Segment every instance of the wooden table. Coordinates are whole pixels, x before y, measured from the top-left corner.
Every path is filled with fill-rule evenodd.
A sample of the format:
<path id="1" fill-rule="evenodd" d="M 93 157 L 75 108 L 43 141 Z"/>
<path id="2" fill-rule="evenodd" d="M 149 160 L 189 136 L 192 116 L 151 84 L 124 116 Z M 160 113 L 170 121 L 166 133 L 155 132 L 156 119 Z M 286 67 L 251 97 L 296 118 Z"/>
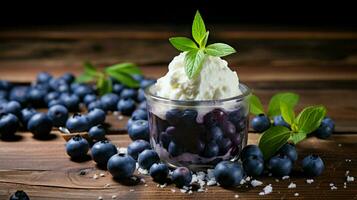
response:
<path id="1" fill-rule="evenodd" d="M 357 199 L 357 181 L 348 183 L 346 188 L 343 187 L 346 180 L 345 174 L 348 169 L 351 176 L 357 176 L 357 100 L 357 33 L 325 30 L 311 30 L 249 29 L 237 29 L 231 26 L 217 26 L 216 31 L 212 36 L 212 41 L 224 41 L 236 47 L 239 53 L 227 58 L 231 67 L 237 71 L 241 81 L 251 87 L 256 94 L 262 98 L 265 105 L 270 97 L 277 91 L 293 91 L 300 94 L 301 102 L 298 109 L 311 104 L 324 104 L 328 109 L 328 114 L 336 121 L 336 133 L 329 140 L 319 140 L 312 137 L 298 145 L 299 160 L 309 153 L 319 154 L 324 160 L 326 167 L 324 174 L 308 185 L 297 163 L 290 179 L 278 181 L 271 177 L 260 178 L 264 185 L 272 184 L 274 192 L 265 196 L 258 196 L 263 187 L 243 187 L 231 189 L 225 189 L 215 186 L 202 193 L 184 194 L 172 185 L 159 189 L 149 176 L 138 175 L 147 181 L 133 186 L 124 185 L 113 180 L 107 172 L 97 168 L 93 161 L 77 162 L 70 161 L 64 150 L 64 140 L 54 131 L 52 139 L 44 141 L 34 139 L 29 132 L 19 133 L 21 139 L 12 142 L 0 141 L 0 199 L 7 199 L 12 192 L 21 189 L 27 192 L 32 199 L 98 199 L 99 195 L 105 199 L 112 199 L 113 194 L 119 199 L 235 199 L 236 194 L 241 199 Z M 8 30 L 0 32 L 0 78 L 18 82 L 29 82 L 34 80 L 36 73 L 42 70 L 58 75 L 68 70 L 76 74 L 80 73 L 82 61 L 88 59 L 101 66 L 126 61 L 134 61 L 142 66 L 145 76 L 159 77 L 165 74 L 167 65 L 177 52 L 168 43 L 167 38 L 174 35 L 188 35 L 187 27 L 165 27 L 155 26 L 148 29 L 140 27 L 65 27 L 58 29 L 53 28 L 37 30 Z M 108 136 L 118 147 L 126 147 L 130 142 L 128 136 L 120 130 Z M 110 116 L 108 120 L 121 130 L 125 123 Z M 250 132 L 249 143 L 256 143 L 260 135 Z M 294 189 L 287 189 L 291 181 L 298 186 Z M 334 183 L 338 189 L 330 190 L 330 183 Z M 93 179 L 94 174 L 105 176 Z"/>

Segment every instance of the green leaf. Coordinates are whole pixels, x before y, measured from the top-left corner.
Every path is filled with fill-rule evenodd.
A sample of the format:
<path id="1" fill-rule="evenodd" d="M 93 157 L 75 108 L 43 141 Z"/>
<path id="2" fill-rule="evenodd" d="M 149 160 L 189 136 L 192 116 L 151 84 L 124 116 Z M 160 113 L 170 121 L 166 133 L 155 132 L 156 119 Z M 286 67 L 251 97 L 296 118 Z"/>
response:
<path id="1" fill-rule="evenodd" d="M 253 95 L 250 95 L 248 101 L 249 101 L 250 111 L 251 113 L 255 115 L 264 114 L 264 111 L 263 106 L 260 100 L 257 96 Z"/>
<path id="2" fill-rule="evenodd" d="M 281 114 L 280 106 L 280 102 L 285 102 L 290 109 L 294 109 L 299 100 L 299 95 L 298 95 L 294 93 L 286 92 L 288 93 L 279 93 L 273 96 L 270 101 L 269 103 L 268 110 L 268 115 L 269 117 L 273 117 Z"/>
<path id="3" fill-rule="evenodd" d="M 95 78 L 94 76 L 84 73 L 79 76 L 75 78 L 77 79 L 75 81 L 78 83 L 85 83 L 93 81 Z"/>
<path id="4" fill-rule="evenodd" d="M 281 101 L 280 104 L 280 106 L 281 114 L 284 120 L 285 121 L 290 125 L 292 125 L 294 122 L 295 118 L 295 114 L 293 108 L 289 107 L 287 103 L 285 101 Z"/>
<path id="5" fill-rule="evenodd" d="M 292 143 L 296 144 L 303 140 L 307 137 L 307 134 L 302 132 L 293 133 L 293 131 L 290 136 L 289 141 L 294 142 Z"/>
<path id="6" fill-rule="evenodd" d="M 259 143 L 258 145 L 264 156 L 265 160 L 269 159 L 272 156 L 287 142 L 290 137 L 291 132 L 288 128 L 281 126 L 273 126 L 266 130 L 260 138 Z"/>
<path id="7" fill-rule="evenodd" d="M 235 49 L 227 44 L 221 43 L 213 43 L 215 44 L 208 45 L 205 49 L 205 53 L 212 56 L 222 57 L 235 53 L 236 51 Z"/>
<path id="8" fill-rule="evenodd" d="M 208 30 L 205 35 L 200 44 L 200 45 L 201 48 L 205 48 L 206 45 L 208 40 L 209 32 Z"/>
<path id="9" fill-rule="evenodd" d="M 134 79 L 133 78 L 131 75 L 124 73 L 123 73 L 116 71 L 109 71 L 108 74 L 115 79 L 125 85 L 132 88 L 136 88 L 139 87 L 139 83 Z"/>
<path id="10" fill-rule="evenodd" d="M 197 76 L 200 72 L 202 68 L 203 62 L 205 58 L 205 55 L 202 49 L 198 49 L 200 50 L 192 50 L 188 52 L 187 53 L 185 56 L 185 72 L 189 79 L 191 79 Z"/>
<path id="11" fill-rule="evenodd" d="M 90 76 L 97 76 L 98 72 L 96 68 L 88 61 L 87 61 L 83 63 L 84 69 L 84 74 L 86 74 Z"/>
<path id="12" fill-rule="evenodd" d="M 325 116 L 326 114 L 326 108 L 323 106 L 311 106 L 306 108 L 302 111 L 300 113 L 296 119 L 295 122 L 298 128 L 298 131 L 303 133 L 308 134 L 312 132 L 318 128 L 320 126 L 321 122 Z"/>
<path id="13" fill-rule="evenodd" d="M 119 63 L 121 64 L 116 64 L 108 67 L 104 70 L 108 73 L 115 73 L 117 72 L 129 74 L 131 75 L 136 74 L 142 74 L 141 71 L 135 64 L 131 63 Z"/>
<path id="14" fill-rule="evenodd" d="M 186 37 L 171 37 L 173 38 L 169 38 L 170 43 L 177 49 L 181 51 L 189 51 L 193 49 L 197 49 L 198 48 L 195 42 L 190 39 Z"/>
<path id="15" fill-rule="evenodd" d="M 195 41 L 199 44 L 201 44 L 201 42 L 203 39 L 206 33 L 206 30 L 204 22 L 198 10 L 195 15 L 194 20 L 192 26 L 192 35 Z"/>

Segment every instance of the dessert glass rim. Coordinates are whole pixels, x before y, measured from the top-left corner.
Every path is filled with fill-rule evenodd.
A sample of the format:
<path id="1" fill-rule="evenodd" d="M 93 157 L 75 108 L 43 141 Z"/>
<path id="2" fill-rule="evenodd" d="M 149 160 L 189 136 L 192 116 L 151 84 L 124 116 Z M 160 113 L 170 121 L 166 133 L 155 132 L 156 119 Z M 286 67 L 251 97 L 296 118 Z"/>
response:
<path id="1" fill-rule="evenodd" d="M 226 102 L 233 101 L 240 101 L 242 100 L 251 94 L 251 91 L 248 86 L 244 85 L 246 84 L 239 83 L 239 87 L 242 92 L 242 94 L 235 96 L 227 98 L 222 99 L 204 100 L 183 100 L 171 99 L 159 96 L 155 94 L 153 94 L 152 90 L 155 86 L 155 84 L 152 85 L 144 89 L 144 93 L 146 98 L 149 100 L 159 101 L 174 104 L 189 106 L 194 106 L 201 105 L 199 106 L 205 105 L 209 105 Z"/>

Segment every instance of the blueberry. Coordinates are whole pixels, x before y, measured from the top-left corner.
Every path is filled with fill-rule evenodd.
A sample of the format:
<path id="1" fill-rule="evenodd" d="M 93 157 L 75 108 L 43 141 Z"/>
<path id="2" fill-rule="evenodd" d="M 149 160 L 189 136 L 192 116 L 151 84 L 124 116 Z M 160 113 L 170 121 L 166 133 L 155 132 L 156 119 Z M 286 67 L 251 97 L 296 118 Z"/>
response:
<path id="1" fill-rule="evenodd" d="M 67 84 L 71 84 L 73 81 L 74 83 L 75 77 L 73 74 L 69 73 L 66 73 L 64 74 L 59 78 L 62 79 L 65 81 L 66 81 Z"/>
<path id="2" fill-rule="evenodd" d="M 183 117 L 183 112 L 181 110 L 177 109 L 172 109 L 168 111 L 167 111 L 165 115 L 166 119 L 169 123 L 169 124 L 174 126 L 178 125 L 181 121 L 181 120 Z"/>
<path id="3" fill-rule="evenodd" d="M 107 140 L 104 140 L 97 142 L 92 146 L 91 151 L 92 157 L 95 162 L 100 166 L 107 166 L 107 163 L 110 158 L 114 155 L 117 154 L 117 150 L 116 146 L 111 143 Z"/>
<path id="4" fill-rule="evenodd" d="M 91 111 L 92 110 L 97 108 L 98 109 L 104 110 L 105 111 L 103 106 L 100 100 L 95 100 L 97 101 L 94 101 L 88 104 L 87 106 L 87 110 Z"/>
<path id="5" fill-rule="evenodd" d="M 105 139 L 106 131 L 102 125 L 96 125 L 98 126 L 94 126 L 89 129 L 88 134 L 91 139 L 97 141 Z"/>
<path id="6" fill-rule="evenodd" d="M 324 163 L 321 158 L 317 155 L 307 155 L 302 161 L 302 166 L 303 170 L 306 175 L 311 177 L 316 176 L 317 176 L 321 175 L 324 169 L 325 168 Z"/>
<path id="7" fill-rule="evenodd" d="M 232 143 L 230 139 L 228 138 L 223 138 L 223 139 L 218 141 L 217 143 L 219 147 L 220 155 L 225 155 L 229 150 L 232 146 Z"/>
<path id="8" fill-rule="evenodd" d="M 185 109 L 182 114 L 182 123 L 185 125 L 191 125 L 196 123 L 196 119 L 198 114 L 196 110 L 189 109 Z"/>
<path id="9" fill-rule="evenodd" d="M 4 80 L 0 80 L 0 90 L 8 91 L 12 88 L 12 84 L 9 82 Z"/>
<path id="10" fill-rule="evenodd" d="M 210 127 L 217 126 L 221 125 L 223 122 L 228 120 L 228 115 L 222 110 L 217 108 L 213 110 L 205 115 L 204 115 L 203 119 L 206 126 L 206 127 Z"/>
<path id="11" fill-rule="evenodd" d="M 288 143 L 284 145 L 279 149 L 278 153 L 281 154 L 286 155 L 293 163 L 297 160 L 298 156 L 295 145 Z"/>
<path id="12" fill-rule="evenodd" d="M 133 74 L 132 77 L 133 79 L 139 82 L 141 82 L 144 78 L 144 76 L 140 74 Z"/>
<path id="13" fill-rule="evenodd" d="M 139 140 L 141 139 L 133 141 L 131 144 L 128 145 L 127 149 L 127 153 L 136 160 L 138 159 L 138 155 L 142 152 L 147 149 L 151 149 L 150 143 L 144 140 Z"/>
<path id="14" fill-rule="evenodd" d="M 27 103 L 27 93 L 29 89 L 29 87 L 23 86 L 16 86 L 18 87 L 14 87 L 10 92 L 9 96 L 9 100 L 14 101 L 16 101 L 23 105 Z"/>
<path id="15" fill-rule="evenodd" d="M 138 94 L 137 90 L 129 88 L 124 88 L 126 89 L 123 89 L 120 95 L 121 100 L 122 99 L 126 99 L 128 98 L 132 99 L 136 99 L 138 95 Z"/>
<path id="16" fill-rule="evenodd" d="M 228 121 L 224 121 L 221 123 L 221 127 L 226 137 L 228 137 L 232 139 L 235 137 L 236 137 L 236 129 L 233 123 L 227 120 Z"/>
<path id="17" fill-rule="evenodd" d="M 241 153 L 241 160 L 243 161 L 251 156 L 255 156 L 261 159 L 264 159 L 263 154 L 257 145 L 248 145 L 244 147 Z"/>
<path id="18" fill-rule="evenodd" d="M 74 91 L 80 86 L 82 85 L 76 82 L 73 83 L 71 83 L 70 86 L 71 90 Z"/>
<path id="19" fill-rule="evenodd" d="M 34 137 L 44 137 L 50 134 L 53 124 L 52 120 L 44 113 L 38 113 L 34 115 L 33 115 L 28 122 L 27 127 L 28 130 L 33 133 Z"/>
<path id="20" fill-rule="evenodd" d="M 27 128 L 28 121 L 29 121 L 31 117 L 37 113 L 35 109 L 33 108 L 25 108 L 21 110 L 21 122 L 23 126 Z"/>
<path id="21" fill-rule="evenodd" d="M 48 104 L 50 101 L 58 99 L 60 97 L 60 93 L 58 92 L 52 91 L 54 92 L 51 92 L 47 94 L 46 95 L 44 99 L 45 102 L 48 106 Z"/>
<path id="22" fill-rule="evenodd" d="M 97 100 L 97 96 L 94 94 L 87 94 L 86 96 L 85 94 L 83 101 L 86 106 L 87 106 L 92 102 L 93 102 Z"/>
<path id="23" fill-rule="evenodd" d="M 171 156 L 175 157 L 181 155 L 184 151 L 184 149 L 174 141 L 171 141 L 168 146 L 168 151 Z"/>
<path id="24" fill-rule="evenodd" d="M 18 118 L 14 115 L 10 113 L 6 114 L 0 114 L 0 137 L 2 138 L 6 138 L 14 136 L 19 126 L 19 122 Z"/>
<path id="25" fill-rule="evenodd" d="M 293 164 L 289 157 L 285 156 L 287 155 L 277 154 L 279 155 L 274 156 L 271 158 L 270 158 L 268 166 L 269 170 L 271 171 L 274 176 L 281 177 L 289 175 L 292 170 Z"/>
<path id="26" fill-rule="evenodd" d="M 49 73 L 45 72 L 41 72 L 37 74 L 37 77 L 36 82 L 39 83 L 48 83 L 52 78 L 52 77 Z"/>
<path id="27" fill-rule="evenodd" d="M 134 120 L 148 120 L 148 116 L 147 111 L 140 109 L 135 110 L 132 114 L 132 117 L 130 117 Z"/>
<path id="28" fill-rule="evenodd" d="M 136 98 L 138 102 L 142 102 L 146 100 L 144 90 L 143 89 L 139 89 L 138 92 L 137 97 Z"/>
<path id="29" fill-rule="evenodd" d="M 136 167 L 136 163 L 134 159 L 130 156 L 128 156 L 120 154 L 115 154 L 117 155 L 113 155 L 109 160 L 107 166 L 108 170 L 114 178 L 118 179 L 122 179 L 131 177 L 132 176 L 134 172 Z"/>
<path id="30" fill-rule="evenodd" d="M 73 117 L 68 118 L 67 122 L 66 123 L 66 127 L 71 133 L 78 132 L 83 132 L 88 130 L 89 128 L 89 123 L 87 117 L 80 115 L 82 114 L 77 113 L 72 116 Z"/>
<path id="31" fill-rule="evenodd" d="M 134 100 L 127 98 L 129 99 L 123 99 L 119 100 L 118 104 L 117 105 L 118 111 L 120 111 L 123 115 L 128 116 L 130 116 L 133 112 L 134 111 L 136 106 Z"/>
<path id="32" fill-rule="evenodd" d="M 166 132 L 162 132 L 164 133 L 161 133 L 159 137 L 160 137 L 160 141 L 162 146 L 167 149 L 172 139 L 172 136 Z"/>
<path id="33" fill-rule="evenodd" d="M 28 91 L 27 98 L 29 102 L 29 103 L 35 107 L 43 107 L 45 104 L 46 91 L 36 88 L 32 88 Z"/>
<path id="34" fill-rule="evenodd" d="M 48 84 L 51 90 L 56 91 L 58 91 L 58 89 L 60 85 L 67 84 L 65 80 L 61 79 L 56 79 L 54 78 L 50 80 Z"/>
<path id="35" fill-rule="evenodd" d="M 117 105 L 119 100 L 119 96 L 113 93 L 110 93 L 103 95 L 100 100 L 104 109 L 104 110 L 109 111 L 113 111 L 117 110 Z"/>
<path id="36" fill-rule="evenodd" d="M 172 180 L 175 185 L 180 188 L 184 186 L 189 186 L 191 182 L 192 178 L 192 174 L 190 170 L 188 168 L 184 167 L 179 167 L 173 171 L 172 174 Z"/>
<path id="37" fill-rule="evenodd" d="M 245 173 L 249 176 L 255 176 L 253 177 L 259 176 L 263 173 L 264 167 L 264 160 L 260 157 L 253 155 L 251 156 L 250 156 L 243 161 L 243 166 Z"/>
<path id="38" fill-rule="evenodd" d="M 79 135 L 77 135 L 73 137 L 66 143 L 66 151 L 69 156 L 74 159 L 82 159 L 87 155 L 89 148 L 89 143 L 83 138 Z"/>
<path id="39" fill-rule="evenodd" d="M 148 121 L 144 120 L 137 120 L 132 123 L 133 124 L 129 127 L 128 131 L 129 137 L 133 140 L 143 139 L 144 140 L 149 141 L 149 128 Z"/>
<path id="40" fill-rule="evenodd" d="M 56 105 L 51 107 L 50 107 L 47 113 L 48 117 L 52 120 L 53 124 L 53 126 L 57 127 L 61 127 L 65 126 L 66 122 L 68 118 L 68 112 L 67 108 L 61 105 Z"/>
<path id="41" fill-rule="evenodd" d="M 69 111 L 75 112 L 79 110 L 79 106 L 80 100 L 78 96 L 74 94 L 67 94 L 65 93 L 60 96 L 61 101 L 62 101 Z"/>
<path id="42" fill-rule="evenodd" d="M 334 131 L 335 125 L 332 119 L 328 117 L 325 117 L 322 121 L 319 127 L 314 133 L 316 137 L 323 139 L 325 139 L 331 136 L 331 135 Z"/>
<path id="43" fill-rule="evenodd" d="M 114 84 L 112 90 L 112 92 L 118 95 L 120 95 L 124 88 L 125 87 L 121 84 Z"/>
<path id="44" fill-rule="evenodd" d="M 169 172 L 168 166 L 162 163 L 154 163 L 150 168 L 149 173 L 151 177 L 152 177 L 154 181 L 162 184 L 166 182 Z"/>
<path id="45" fill-rule="evenodd" d="M 219 147 L 217 143 L 213 141 L 209 142 L 211 143 L 206 144 L 203 156 L 209 158 L 214 157 L 219 155 Z"/>
<path id="46" fill-rule="evenodd" d="M 65 83 L 63 84 L 59 84 L 56 90 L 57 91 L 61 93 L 70 93 L 71 91 L 70 86 Z"/>
<path id="47" fill-rule="evenodd" d="M 8 96 L 8 92 L 6 91 L 0 90 L 0 99 L 7 99 Z"/>
<path id="48" fill-rule="evenodd" d="M 64 102 L 60 99 L 53 99 L 55 100 L 51 100 L 47 105 L 48 108 L 56 105 L 61 105 L 66 107 L 67 108 Z"/>
<path id="49" fill-rule="evenodd" d="M 219 142 L 223 139 L 224 135 L 222 129 L 219 127 L 215 126 L 211 128 L 209 132 L 208 140 L 210 141 L 212 140 L 218 143 Z"/>
<path id="50" fill-rule="evenodd" d="M 71 90 L 73 90 L 75 95 L 76 95 L 81 99 L 83 99 L 85 95 L 90 94 L 94 94 L 94 90 L 88 85 L 79 85 L 75 87 Z"/>
<path id="51" fill-rule="evenodd" d="M 269 118 L 265 115 L 264 114 L 260 114 L 260 115 L 254 117 L 251 122 L 252 123 L 252 127 L 256 132 L 261 133 L 267 130 L 270 126 L 270 122 Z"/>
<path id="52" fill-rule="evenodd" d="M 106 118 L 106 114 L 103 110 L 96 108 L 92 110 L 86 115 L 87 121 L 88 119 L 89 126 L 94 126 L 99 124 L 103 124 L 104 123 Z"/>
<path id="53" fill-rule="evenodd" d="M 146 169 L 151 169 L 149 168 L 153 165 L 151 164 L 157 163 L 161 160 L 160 159 L 158 155 L 154 150 L 149 150 L 147 149 L 145 150 L 139 154 L 138 159 L 138 163 L 141 168 Z"/>
<path id="54" fill-rule="evenodd" d="M 129 129 L 132 125 L 134 121 L 134 120 L 131 119 L 133 118 L 129 118 L 126 125 L 126 129 L 129 130 Z"/>
<path id="55" fill-rule="evenodd" d="M 138 109 L 147 110 L 147 103 L 148 102 L 144 101 L 142 102 L 138 105 Z"/>
<path id="56" fill-rule="evenodd" d="M 246 119 L 245 115 L 244 110 L 243 108 L 238 108 L 240 109 L 237 109 L 231 112 L 229 112 L 228 117 L 231 122 L 237 127 L 238 125 L 239 127 L 243 120 L 244 123 L 245 121 L 245 117 Z"/>
<path id="57" fill-rule="evenodd" d="M 236 186 L 239 185 L 244 173 L 242 167 L 239 163 L 228 161 L 223 161 L 219 163 L 218 163 L 214 169 L 214 175 L 216 180 L 221 186 L 226 187 Z"/>
<path id="58" fill-rule="evenodd" d="M 21 111 L 22 109 L 20 103 L 16 101 L 12 101 L 8 102 L 5 106 L 5 111 L 6 113 L 10 113 L 15 115 L 19 118 L 21 118 Z"/>
<path id="59" fill-rule="evenodd" d="M 156 80 L 150 79 L 143 79 L 140 83 L 140 87 L 144 89 L 145 88 L 156 83 Z"/>
<path id="60" fill-rule="evenodd" d="M 16 191 L 15 193 L 10 196 L 9 200 L 30 200 L 29 196 L 23 191 L 21 190 Z"/>
<path id="61" fill-rule="evenodd" d="M 275 116 L 273 119 L 274 123 L 274 126 L 284 126 L 288 128 L 290 128 L 290 125 L 286 122 L 285 121 L 281 115 L 277 115 L 279 116 Z"/>

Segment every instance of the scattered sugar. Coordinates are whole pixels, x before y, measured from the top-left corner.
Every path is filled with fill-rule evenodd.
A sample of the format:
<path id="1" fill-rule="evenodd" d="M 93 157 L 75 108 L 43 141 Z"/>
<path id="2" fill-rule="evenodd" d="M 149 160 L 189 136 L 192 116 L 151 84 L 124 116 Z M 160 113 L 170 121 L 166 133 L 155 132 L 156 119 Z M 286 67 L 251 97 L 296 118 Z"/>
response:
<path id="1" fill-rule="evenodd" d="M 267 175 L 271 177 L 272 175 L 272 173 L 270 173 Z"/>
<path id="2" fill-rule="evenodd" d="M 171 189 L 171 192 L 174 193 L 177 191 L 175 189 Z"/>
<path id="3" fill-rule="evenodd" d="M 164 185 L 160 185 L 160 188 L 165 188 L 167 185 L 167 183 L 162 184 Z"/>
<path id="4" fill-rule="evenodd" d="M 259 181 L 254 179 L 254 180 L 251 181 L 251 185 L 254 187 L 255 187 L 259 186 L 263 184 L 263 182 Z"/>
<path id="5" fill-rule="evenodd" d="M 133 189 L 128 190 L 131 192 L 132 192 L 136 191 Z"/>
<path id="6" fill-rule="evenodd" d="M 263 191 L 258 194 L 262 196 L 263 195 L 265 195 L 270 194 L 273 190 L 272 186 L 271 185 L 271 184 L 268 185 L 263 188 Z"/>
<path id="7" fill-rule="evenodd" d="M 209 180 L 207 183 L 207 186 L 212 186 L 217 184 L 217 183 L 215 179 L 211 179 L 213 180 Z"/>
<path id="8" fill-rule="evenodd" d="M 139 167 L 138 170 L 139 175 L 140 174 L 147 175 L 149 174 L 148 170 L 144 169 L 143 169 Z"/>
<path id="9" fill-rule="evenodd" d="M 116 195 L 112 195 L 112 199 L 116 199 L 118 197 Z"/>
<path id="10" fill-rule="evenodd" d="M 314 179 L 308 179 L 307 178 L 306 183 L 311 184 L 314 182 Z"/>
<path id="11" fill-rule="evenodd" d="M 187 191 L 188 190 L 182 189 L 180 189 L 181 193 L 186 193 Z"/>
<path id="12" fill-rule="evenodd" d="M 239 195 L 237 194 L 233 197 L 235 198 L 239 198 Z"/>
<path id="13" fill-rule="evenodd" d="M 250 175 L 249 177 L 248 175 L 245 179 L 246 181 L 250 181 L 251 179 Z"/>
<path id="14" fill-rule="evenodd" d="M 199 192 L 205 192 L 206 190 L 202 188 L 200 188 L 196 191 Z"/>
<path id="15" fill-rule="evenodd" d="M 338 144 L 338 147 L 342 147 L 342 144 Z"/>
<path id="16" fill-rule="evenodd" d="M 193 193 L 191 189 L 190 191 L 189 189 L 188 194 L 192 194 Z"/>
<path id="17" fill-rule="evenodd" d="M 100 196 L 99 195 L 98 200 L 103 200 L 103 198 L 104 197 Z"/>
<path id="18" fill-rule="evenodd" d="M 287 176 L 283 176 L 282 179 L 283 180 L 289 179 L 291 177 Z"/>
<path id="19" fill-rule="evenodd" d="M 275 179 L 276 182 L 279 182 L 279 179 Z"/>
<path id="20" fill-rule="evenodd" d="M 296 184 L 292 182 L 288 185 L 288 187 L 289 189 L 294 188 L 296 188 Z"/>
<path id="21" fill-rule="evenodd" d="M 330 185 L 329 183 L 330 187 L 334 186 L 334 183 L 330 183 Z"/>
<path id="22" fill-rule="evenodd" d="M 98 179 L 98 174 L 94 174 L 93 177 L 93 179 Z"/>
<path id="23" fill-rule="evenodd" d="M 345 159 L 346 162 L 352 162 L 352 160 L 350 159 Z"/>
<path id="24" fill-rule="evenodd" d="M 296 197 L 299 196 L 299 193 L 294 193 L 295 198 Z"/>
<path id="25" fill-rule="evenodd" d="M 107 188 L 111 186 L 110 184 L 106 184 L 105 183 L 104 188 Z"/>
<path id="26" fill-rule="evenodd" d="M 105 177 L 105 174 L 104 173 L 100 173 L 100 177 Z"/>
<path id="27" fill-rule="evenodd" d="M 348 176 L 350 172 L 348 169 L 345 173 L 345 176 Z"/>
<path id="28" fill-rule="evenodd" d="M 337 190 L 337 187 L 336 186 L 332 186 L 331 189 L 332 190 Z"/>
<path id="29" fill-rule="evenodd" d="M 354 181 L 354 177 L 352 176 L 347 176 L 346 180 L 348 181 L 346 182 L 353 182 Z"/>
<path id="30" fill-rule="evenodd" d="M 142 183 L 146 183 L 145 179 L 141 178 L 140 181 Z"/>
<path id="31" fill-rule="evenodd" d="M 146 187 L 148 187 L 148 184 L 143 185 Z"/>
<path id="32" fill-rule="evenodd" d="M 245 184 L 247 181 L 245 179 L 241 179 L 240 184 L 241 185 Z"/>
<path id="33" fill-rule="evenodd" d="M 122 147 L 118 149 L 118 153 L 123 154 L 127 154 L 127 148 Z"/>

